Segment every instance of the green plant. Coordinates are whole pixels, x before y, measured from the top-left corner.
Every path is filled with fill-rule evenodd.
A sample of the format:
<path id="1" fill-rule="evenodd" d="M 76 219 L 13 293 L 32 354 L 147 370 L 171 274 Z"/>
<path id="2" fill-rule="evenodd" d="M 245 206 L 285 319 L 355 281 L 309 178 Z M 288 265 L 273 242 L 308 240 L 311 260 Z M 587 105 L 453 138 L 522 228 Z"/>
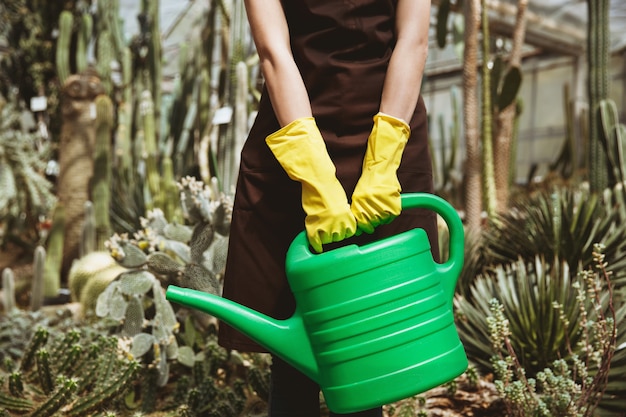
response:
<path id="1" fill-rule="evenodd" d="M 607 99 L 599 101 L 599 121 L 601 129 L 600 139 L 608 160 L 608 167 L 610 184 L 624 183 L 626 180 L 626 156 L 624 150 L 626 143 L 626 126 L 619 122 L 617 106 L 613 100 Z"/>
<path id="2" fill-rule="evenodd" d="M 557 300 L 553 301 L 552 308 L 558 313 L 558 321 L 566 330 L 564 334 L 566 352 L 542 370 L 532 373 L 528 372 L 519 357 L 514 343 L 511 339 L 512 332 L 509 326 L 514 315 L 495 298 L 489 301 L 490 315 L 487 319 L 494 355 L 492 359 L 496 378 L 495 384 L 507 407 L 508 416 L 568 416 L 583 417 L 592 416 L 602 397 L 607 383 L 617 337 L 616 311 L 613 305 L 612 285 L 609 280 L 601 245 L 596 245 L 594 255 L 597 270 L 581 270 L 573 285 L 578 317 L 573 317 L 571 307 Z M 572 319 L 575 325 L 572 329 Z"/>
<path id="3" fill-rule="evenodd" d="M 75 260 L 72 265 L 68 274 L 68 283 L 71 299 L 75 302 L 80 302 L 83 316 L 87 316 L 95 311 L 98 297 L 106 288 L 111 283 L 122 273 L 128 269 L 118 265 L 115 260 L 108 252 L 102 251 L 94 251 Z"/>
<path id="4" fill-rule="evenodd" d="M 142 218 L 142 230 L 136 232 L 132 239 L 127 235 L 115 235 L 108 243 L 109 250 L 122 266 L 130 268 L 142 268 L 168 283 L 173 283 L 213 293 L 219 293 L 218 279 L 224 267 L 227 248 L 231 206 L 230 200 L 218 192 L 216 184 L 208 186 L 192 177 L 185 177 L 178 184 L 183 214 L 188 224 L 169 223 L 161 210 L 149 211 L 146 218 Z"/>
<path id="5" fill-rule="evenodd" d="M 626 259 L 626 242 L 625 203 L 623 190 L 619 183 L 613 190 L 607 189 L 603 195 L 594 194 L 583 184 L 579 186 L 555 186 L 524 197 L 514 202 L 508 212 L 502 213 L 481 232 L 480 237 L 468 241 L 466 252 L 466 267 L 460 280 L 459 293 L 469 297 L 469 287 L 477 275 L 488 272 L 494 265 L 503 265 L 515 263 L 519 258 L 531 263 L 538 254 L 549 264 L 557 258 L 567 263 L 570 270 L 576 271 L 580 263 L 585 269 L 593 264 L 593 242 L 601 242 L 605 247 L 605 254 L 613 275 L 611 280 L 619 290 L 626 282 L 626 270 L 624 266 Z"/>
<path id="6" fill-rule="evenodd" d="M 74 17 L 71 11 L 63 10 L 59 16 L 59 34 L 56 45 L 56 66 L 59 82 L 63 85 L 71 73 L 70 64 L 70 55 L 71 38 L 74 21 Z"/>
<path id="7" fill-rule="evenodd" d="M 588 21 L 587 34 L 587 53 L 589 73 L 587 84 L 589 103 L 589 117 L 588 166 L 588 174 L 592 191 L 600 192 L 610 185 L 609 181 L 610 169 L 607 154 L 601 140 L 602 130 L 599 112 L 599 105 L 602 100 L 608 98 L 610 81 L 609 76 L 610 42 L 610 31 L 608 23 L 609 17 L 609 0 L 587 0 Z"/>
<path id="8" fill-rule="evenodd" d="M 172 307 L 170 303 L 166 301 L 164 292 L 158 280 L 149 272 L 140 270 L 131 270 L 122 273 L 98 296 L 95 312 L 98 317 L 111 319 L 115 322 L 120 323 L 118 327 L 121 335 L 130 339 L 130 353 L 133 358 L 140 358 L 158 371 L 157 385 L 162 386 L 167 383 L 169 376 L 169 359 L 177 357 L 178 347 L 174 335 L 179 326 Z"/>
<path id="9" fill-rule="evenodd" d="M 38 246 L 35 250 L 33 264 L 33 272 L 31 290 L 31 298 L 30 307 L 32 311 L 36 311 L 43 307 L 45 283 L 45 267 L 46 251 L 42 246 Z"/>
<path id="10" fill-rule="evenodd" d="M 111 195 L 111 177 L 112 173 L 111 156 L 111 141 L 115 115 L 112 101 L 107 95 L 99 95 L 94 100 L 94 105 L 96 110 L 95 129 L 95 137 L 94 170 L 91 184 L 91 196 L 93 203 L 95 221 L 96 243 L 96 250 L 105 250 L 105 241 L 112 236 L 109 214 Z"/>
<path id="11" fill-rule="evenodd" d="M 504 372 L 503 364 L 516 367 L 512 372 L 519 368 L 528 379 L 547 375 L 544 370 L 551 368 L 555 361 L 566 359 L 568 366 L 572 366 L 572 359 L 581 358 L 591 378 L 603 378 L 602 389 L 608 378 L 606 393 L 600 404 L 601 410 L 612 411 L 619 410 L 626 390 L 622 376 L 626 370 L 626 359 L 624 349 L 626 341 L 626 305 L 612 306 L 615 298 L 606 281 L 603 287 L 598 287 L 599 278 L 605 279 L 604 274 L 608 268 L 604 262 L 601 271 L 594 274 L 581 268 L 577 276 L 569 268 L 566 262 L 556 259 L 549 263 L 538 256 L 534 262 L 519 261 L 513 264 L 496 266 L 491 274 L 481 275 L 473 285 L 471 298 L 457 296 L 454 301 L 458 314 L 457 323 L 460 335 L 470 359 L 485 373 L 496 371 Z M 494 352 L 506 359 L 497 364 L 501 369 L 497 370 L 491 359 L 493 349 L 490 343 L 494 330 L 492 320 L 494 303 L 506 319 L 506 344 Z M 522 389 L 529 391 L 525 383 L 511 382 L 509 395 L 519 395 Z M 616 325 L 615 334 L 598 333 L 601 329 L 599 323 L 606 319 L 606 327 Z M 600 351 L 610 356 L 601 358 L 585 353 Z M 510 350 L 515 351 L 514 364 L 506 358 Z M 563 367 L 559 365 L 561 383 L 567 376 Z M 601 348 L 591 342 L 612 343 Z M 594 379 L 594 390 L 601 385 Z M 621 347 L 613 354 L 616 344 Z M 583 294 L 589 298 L 581 301 Z M 579 370 L 575 378 L 581 375 Z M 523 395 L 534 395 L 527 392 Z"/>
<path id="12" fill-rule="evenodd" d="M 15 311 L 16 307 L 15 290 L 15 280 L 13 271 L 9 268 L 5 268 L 2 272 L 2 302 L 5 313 L 10 314 Z"/>
<path id="13" fill-rule="evenodd" d="M 571 292 L 571 273 L 567 263 L 557 259 L 549 262 L 538 256 L 531 262 L 520 260 L 514 263 L 494 267 L 493 272 L 479 276 L 472 286 L 469 298 L 459 296 L 455 297 L 455 305 L 458 316 L 457 325 L 468 355 L 484 374 L 492 370 L 489 338 L 490 332 L 485 318 L 490 315 L 490 301 L 495 298 L 503 306 L 505 314 L 509 319 L 510 341 L 516 350 L 520 364 L 530 373 L 535 373 L 547 367 L 554 360 L 567 354 L 567 341 L 573 338 L 577 324 L 578 310 L 575 294 Z M 552 302 L 557 302 L 562 305 L 570 319 L 570 325 L 565 328 L 559 319 L 560 313 L 553 308 Z"/>
<path id="14" fill-rule="evenodd" d="M 111 405 L 133 384 L 139 365 L 122 351 L 116 337 L 104 336 L 94 329 L 59 326 L 51 328 L 43 315 L 37 316 L 27 312 L 19 312 L 6 319 L 0 319 L 0 340 L 4 344 L 2 351 L 11 355 L 2 357 L 0 396 L 0 408 L 16 414 L 28 413 L 33 417 L 51 416 L 55 415 L 76 416 L 92 415 Z M 4 337 L 8 329 L 18 327 L 10 341 Z"/>
<path id="15" fill-rule="evenodd" d="M 63 241 L 65 222 L 65 212 L 63 206 L 57 203 L 52 212 L 52 223 L 46 239 L 46 252 L 44 276 L 44 296 L 51 298 L 58 296 L 61 285 L 61 270 L 63 251 Z"/>
<path id="16" fill-rule="evenodd" d="M 0 245 L 12 240 L 32 250 L 40 239 L 38 226 L 42 218 L 47 215 L 55 202 L 55 197 L 52 191 L 52 185 L 45 177 L 45 161 L 50 151 L 46 143 L 42 142 L 38 134 L 25 132 L 20 121 L 22 110 L 13 100 L 3 104 L 0 96 L 0 187 L 1 191 L 0 197 Z"/>

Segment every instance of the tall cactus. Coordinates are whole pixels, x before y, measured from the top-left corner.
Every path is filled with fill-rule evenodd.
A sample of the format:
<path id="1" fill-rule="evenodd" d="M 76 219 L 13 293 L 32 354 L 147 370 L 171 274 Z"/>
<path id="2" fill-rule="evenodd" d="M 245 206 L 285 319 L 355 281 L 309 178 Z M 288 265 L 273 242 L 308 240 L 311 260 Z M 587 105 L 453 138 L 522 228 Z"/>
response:
<path id="1" fill-rule="evenodd" d="M 16 310 L 17 306 L 15 295 L 15 279 L 13 271 L 9 268 L 5 268 L 2 272 L 2 286 L 3 290 L 2 294 L 3 298 L 2 299 L 5 313 L 11 313 Z"/>
<path id="2" fill-rule="evenodd" d="M 122 54 L 122 100 L 117 109 L 118 118 L 117 123 L 117 131 L 115 137 L 115 152 L 114 150 L 115 159 L 114 164 L 118 173 L 122 178 L 130 180 L 133 167 L 131 137 L 132 133 L 133 107 L 132 72 L 131 74 L 132 60 L 132 56 L 129 47 L 124 47 Z"/>
<path id="3" fill-rule="evenodd" d="M 93 29 L 93 16 L 89 13 L 83 13 L 80 22 L 79 32 L 76 43 L 76 66 L 79 73 L 87 69 L 88 63 L 89 51 L 88 51 Z"/>
<path id="4" fill-rule="evenodd" d="M 65 211 L 62 204 L 57 204 L 53 211 L 52 226 L 47 239 L 46 248 L 45 270 L 44 285 L 44 297 L 57 297 L 59 293 L 61 280 L 61 270 L 63 254 L 64 235 L 65 223 Z"/>
<path id="5" fill-rule="evenodd" d="M 157 114 L 156 113 L 157 124 L 160 119 L 158 113 L 161 107 L 162 56 L 161 35 L 159 12 L 160 4 L 159 1 L 142 0 L 142 13 L 147 19 L 146 25 L 148 41 L 147 62 L 147 74 L 149 78 L 146 83 L 152 94 L 152 97 Z"/>
<path id="6" fill-rule="evenodd" d="M 158 156 L 157 141 L 156 137 L 154 104 L 150 90 L 144 90 L 141 95 L 141 100 L 140 107 L 143 130 L 143 156 L 145 159 L 146 177 L 149 195 L 150 199 L 158 199 L 160 188 L 160 176 L 158 168 Z M 159 202 L 153 202 L 153 205 L 158 206 Z M 152 208 L 150 204 L 146 206 Z"/>
<path id="7" fill-rule="evenodd" d="M 93 204 L 91 201 L 86 201 L 84 207 L 84 216 L 83 229 L 81 237 L 81 241 L 79 254 L 79 258 L 82 258 L 96 250 L 96 222 Z"/>
<path id="8" fill-rule="evenodd" d="M 62 277 L 68 272 L 74 259 L 78 257 L 82 231 L 82 224 L 84 217 L 84 203 L 90 199 L 89 193 L 91 189 L 90 182 L 94 167 L 95 127 L 93 113 L 95 97 L 103 93 L 103 89 L 97 77 L 87 71 L 78 75 L 71 75 L 64 86 L 62 107 L 63 113 L 63 122 L 59 146 L 59 176 L 57 182 L 57 193 L 59 201 L 63 204 L 66 216 L 64 249 Z"/>
<path id="9" fill-rule="evenodd" d="M 493 146 L 493 118 L 491 96 L 491 74 L 488 61 L 490 53 L 490 40 L 488 18 L 488 12 L 486 0 L 481 0 L 482 54 L 483 58 L 482 71 L 482 148 L 483 174 L 483 183 L 487 215 L 491 218 L 495 216 L 497 209 L 497 194 L 495 180 Z"/>
<path id="10" fill-rule="evenodd" d="M 66 10 L 59 15 L 59 34 L 56 46 L 56 64 L 57 74 L 61 85 L 62 83 L 63 85 L 71 73 L 70 64 L 70 49 L 73 26 L 74 21 L 72 13 Z"/>
<path id="11" fill-rule="evenodd" d="M 589 70 L 588 86 L 589 106 L 589 131 L 590 139 L 588 143 L 589 167 L 589 177 L 591 189 L 596 192 L 600 192 L 609 185 L 609 165 L 606 152 L 601 142 L 602 129 L 600 121 L 599 108 L 600 102 L 608 97 L 609 85 L 609 48 L 610 44 L 609 17 L 609 0 L 587 0 L 588 10 L 588 45 L 587 49 Z"/>
<path id="12" fill-rule="evenodd" d="M 92 197 L 94 208 L 96 227 L 96 250 L 104 250 L 104 243 L 111 235 L 111 227 L 109 218 L 109 214 L 111 182 L 111 140 L 114 121 L 113 104 L 109 96 L 103 94 L 95 98 L 94 102 L 96 109 L 96 117 L 95 121 L 96 137 L 94 171 L 92 185 Z"/>
<path id="13" fill-rule="evenodd" d="M 609 173 L 612 183 L 626 182 L 626 126 L 619 122 L 617 106 L 613 100 L 606 99 L 599 102 L 599 119 L 601 130 L 601 138 L 607 157 L 610 168 Z"/>
<path id="14" fill-rule="evenodd" d="M 44 294 L 44 268 L 46 255 L 46 251 L 42 246 L 38 246 L 35 250 L 33 264 L 33 272 L 31 292 L 31 300 L 30 307 L 32 311 L 38 311 L 43 306 Z"/>
<path id="15" fill-rule="evenodd" d="M 476 70 L 478 63 L 478 35 L 481 18 L 480 12 L 481 0 L 464 1 L 464 10 L 466 30 L 464 34 L 465 44 L 464 50 L 463 89 L 464 126 L 466 149 L 466 169 L 465 173 L 466 181 L 465 199 L 466 223 L 470 232 L 479 230 L 481 222 L 482 202 L 480 147 L 478 122 L 479 118 L 478 109 L 478 94 L 477 90 L 478 80 Z"/>

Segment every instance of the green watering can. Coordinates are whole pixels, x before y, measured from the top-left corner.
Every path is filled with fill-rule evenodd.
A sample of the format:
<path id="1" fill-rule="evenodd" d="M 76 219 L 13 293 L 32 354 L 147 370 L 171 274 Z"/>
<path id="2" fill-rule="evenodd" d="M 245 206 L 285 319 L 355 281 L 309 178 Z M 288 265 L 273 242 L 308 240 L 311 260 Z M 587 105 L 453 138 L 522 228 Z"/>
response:
<path id="1" fill-rule="evenodd" d="M 447 222 L 450 235 L 449 259 L 442 265 L 433 261 L 426 232 L 419 228 L 360 246 L 352 244 L 319 254 L 312 254 L 305 232 L 300 233 L 291 244 L 286 256 L 286 272 L 297 306 L 293 316 L 284 320 L 277 320 L 218 296 L 194 290 L 169 286 L 165 296 L 171 301 L 204 311 L 222 320 L 248 336 L 301 371 L 319 384 L 329 409 L 337 413 L 352 413 L 391 403 L 423 392 L 454 379 L 466 370 L 468 362 L 454 323 L 452 301 L 457 280 L 463 266 L 464 244 L 463 225 L 454 208 L 441 198 L 429 193 L 402 194 L 402 209 L 423 208 L 435 211 Z"/>

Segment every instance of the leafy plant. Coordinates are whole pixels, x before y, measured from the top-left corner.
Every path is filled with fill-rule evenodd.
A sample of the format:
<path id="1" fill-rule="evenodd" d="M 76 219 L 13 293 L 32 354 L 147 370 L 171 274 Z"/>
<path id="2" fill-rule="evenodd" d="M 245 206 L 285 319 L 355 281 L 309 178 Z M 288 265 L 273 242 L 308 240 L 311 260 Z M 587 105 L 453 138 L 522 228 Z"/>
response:
<path id="1" fill-rule="evenodd" d="M 608 278 L 601 246 L 597 245 L 594 254 L 597 271 L 587 270 L 579 272 L 578 279 L 571 285 L 575 290 L 576 301 L 579 311 L 578 323 L 572 334 L 566 333 L 565 345 L 568 354 L 553 361 L 549 367 L 530 375 L 519 361 L 517 353 L 510 338 L 511 333 L 509 326 L 511 315 L 505 314 L 505 307 L 495 298 L 490 300 L 489 305 L 491 315 L 487 318 L 492 344 L 495 354 L 492 359 L 496 377 L 495 383 L 507 406 L 509 416 L 564 416 L 583 417 L 592 416 L 604 393 L 617 338 L 616 314 L 612 301 L 612 287 Z M 562 304 L 555 300 L 553 307 L 558 313 L 560 322 L 566 330 L 571 328 L 571 317 Z"/>
<path id="2" fill-rule="evenodd" d="M 606 398 L 601 404 L 603 410 L 619 410 L 619 398 L 623 398 L 626 387 L 621 376 L 626 370 L 623 345 L 626 341 L 624 317 L 626 306 L 615 307 L 611 284 L 604 281 L 600 288 L 599 279 L 605 279 L 606 266 L 602 257 L 603 269 L 595 273 L 581 269 L 575 279 L 566 262 L 556 259 L 549 263 L 538 255 L 533 262 L 518 261 L 509 265 L 499 265 L 489 274 L 480 275 L 472 287 L 471 299 L 460 295 L 455 298 L 455 305 L 459 314 L 458 328 L 469 357 L 486 373 L 495 371 L 507 385 L 509 391 L 501 393 L 519 406 L 534 401 L 534 397 L 554 388 L 554 394 L 568 387 L 567 395 L 571 395 L 575 383 L 580 385 L 583 370 L 591 379 L 582 384 L 583 390 L 599 390 L 601 398 L 608 379 Z M 491 357 L 494 350 L 491 342 L 497 329 L 501 334 L 495 352 L 500 361 L 494 364 Z M 598 398 L 589 397 L 587 406 L 595 409 Z M 505 321 L 499 319 L 494 323 L 494 307 Z M 622 347 L 613 358 L 615 345 Z M 564 409 L 553 415 L 568 415 Z M 541 415 L 526 410 L 529 414 L 512 414 L 517 415 Z M 534 379 L 530 382 L 519 381 L 523 378 Z M 541 387 L 537 382 L 539 378 L 544 378 Z M 549 384 L 564 384 L 558 388 Z"/>
<path id="3" fill-rule="evenodd" d="M 477 275 L 487 273 L 493 266 L 516 263 L 520 259 L 532 263 L 536 256 L 541 256 L 550 265 L 556 258 L 566 262 L 570 270 L 576 271 L 580 264 L 584 269 L 593 265 L 593 244 L 600 241 L 605 247 L 605 254 L 612 276 L 612 282 L 618 290 L 626 283 L 626 210 L 623 187 L 619 185 L 600 194 L 592 193 L 584 184 L 577 187 L 557 186 L 520 199 L 514 203 L 508 212 L 499 214 L 497 218 L 486 227 L 479 237 L 468 242 L 466 267 L 460 280 L 459 292 L 466 296 L 470 296 L 469 288 Z"/>
<path id="4" fill-rule="evenodd" d="M 458 295 L 454 301 L 459 317 L 457 325 L 468 355 L 486 374 L 492 370 L 491 358 L 490 331 L 486 319 L 491 313 L 490 301 L 495 298 L 503 306 L 506 316 L 509 317 L 510 340 L 516 351 L 521 365 L 531 374 L 544 369 L 557 358 L 567 355 L 566 342 L 575 336 L 575 331 L 579 315 L 576 294 L 571 292 L 572 279 L 568 264 L 557 259 L 550 263 L 538 256 L 531 264 L 520 259 L 513 264 L 496 266 L 492 273 L 479 276 L 471 288 L 470 299 Z M 559 319 L 560 312 L 553 308 L 553 302 L 558 302 L 563 308 L 570 321 L 570 325 L 565 328 Z"/>

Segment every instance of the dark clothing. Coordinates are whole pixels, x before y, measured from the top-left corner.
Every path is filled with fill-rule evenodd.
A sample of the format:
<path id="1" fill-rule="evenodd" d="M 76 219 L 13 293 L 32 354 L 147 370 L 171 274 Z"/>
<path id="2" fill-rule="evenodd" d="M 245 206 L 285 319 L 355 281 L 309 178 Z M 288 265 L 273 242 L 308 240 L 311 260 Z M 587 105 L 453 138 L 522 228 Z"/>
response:
<path id="1" fill-rule="evenodd" d="M 368 138 L 373 125 L 373 116 L 378 112 L 385 75 L 394 45 L 395 1 L 391 0 L 288 0 L 283 5 L 290 30 L 293 53 L 309 93 L 313 113 L 337 170 L 337 175 L 349 199 L 359 178 Z M 301 205 L 301 185 L 289 178 L 265 143 L 265 138 L 280 128 L 265 90 L 261 98 L 258 115 L 243 148 L 233 212 L 228 258 L 224 282 L 224 297 L 278 319 L 288 318 L 294 312 L 295 304 L 285 276 L 285 254 L 294 237 L 304 229 L 305 214 Z M 398 175 L 403 192 L 433 192 L 432 173 L 427 137 L 427 117 L 425 107 L 421 97 L 410 122 L 412 133 L 404 152 Z M 423 227 L 429 235 L 434 254 L 438 253 L 436 216 L 434 212 L 416 209 L 405 211 L 390 224 L 378 227 L 373 235 L 360 236 L 361 241 L 376 239 L 416 227 Z M 220 324 L 219 342 L 223 347 L 245 351 L 265 351 L 261 347 L 225 324 Z"/>
<path id="2" fill-rule="evenodd" d="M 272 356 L 271 374 L 269 416 L 274 417 L 320 417 L 320 399 L 319 395 L 320 391 L 319 386 L 313 381 L 276 356 Z M 382 406 L 374 409 L 350 414 L 349 415 L 353 417 L 382 417 Z M 338 414 L 330 412 L 328 417 L 339 417 L 347 414 Z"/>

